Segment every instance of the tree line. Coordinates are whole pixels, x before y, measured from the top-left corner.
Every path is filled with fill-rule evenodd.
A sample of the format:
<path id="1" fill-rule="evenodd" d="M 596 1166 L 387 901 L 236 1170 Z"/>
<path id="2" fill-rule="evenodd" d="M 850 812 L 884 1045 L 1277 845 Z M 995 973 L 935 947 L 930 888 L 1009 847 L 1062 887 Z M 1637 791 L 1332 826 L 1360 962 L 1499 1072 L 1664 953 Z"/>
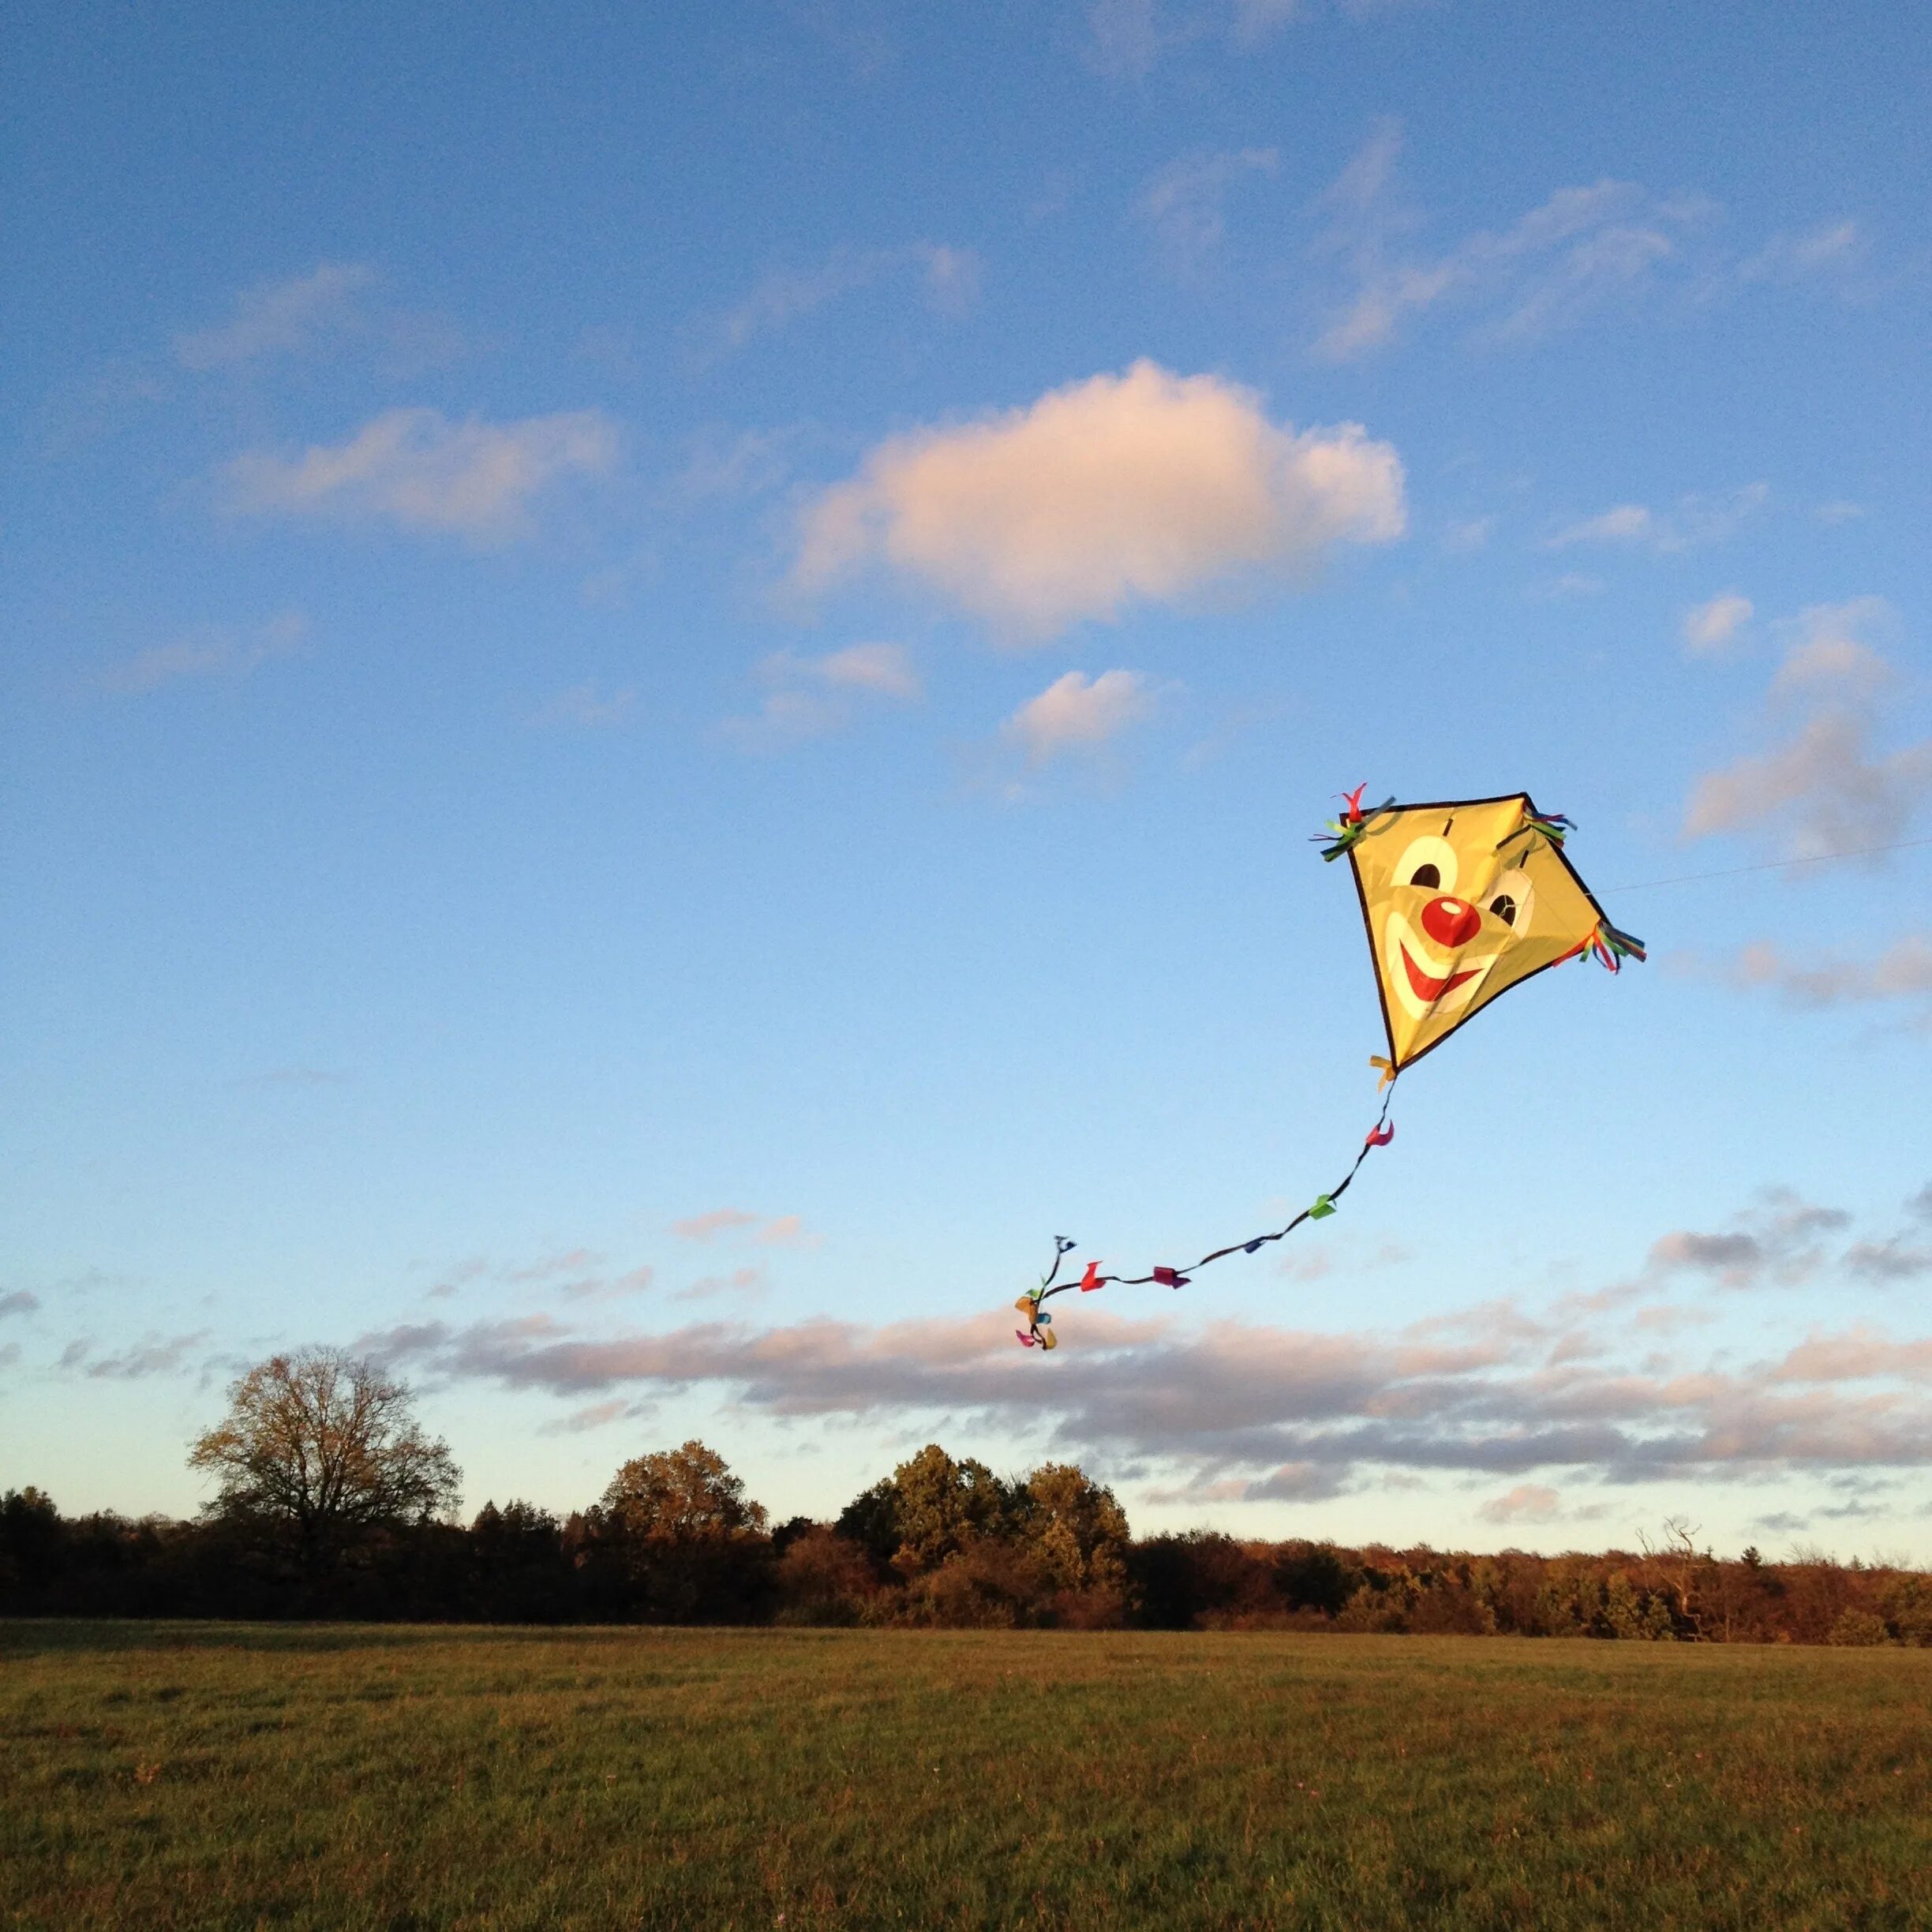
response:
<path id="1" fill-rule="evenodd" d="M 456 1517 L 459 1475 L 446 1444 L 427 1436 L 414 1416 L 409 1391 L 376 1365 L 326 1349 L 264 1362 L 232 1386 L 227 1415 L 190 1446 L 189 1465 L 215 1481 L 215 1493 L 196 1520 L 62 1515 L 32 1487 L 0 1497 L 0 1614 L 238 1618 L 328 1617 L 513 1623 L 634 1622 L 1052 1628 L 1260 1629 L 1589 1637 L 1623 1640 L 1932 1644 L 1932 1577 L 1903 1567 L 1840 1565 L 1821 1556 L 1719 1559 L 1681 1522 L 1633 1551 L 1548 1557 L 1241 1541 L 1207 1530 L 1135 1539 L 1113 1493 L 1069 1463 L 1049 1463 L 1014 1480 L 929 1444 L 823 1522 L 799 1517 L 774 1526 L 717 1454 L 698 1440 L 626 1461 L 596 1503 L 563 1517 L 525 1501 L 489 1502 L 465 1526 Z"/>

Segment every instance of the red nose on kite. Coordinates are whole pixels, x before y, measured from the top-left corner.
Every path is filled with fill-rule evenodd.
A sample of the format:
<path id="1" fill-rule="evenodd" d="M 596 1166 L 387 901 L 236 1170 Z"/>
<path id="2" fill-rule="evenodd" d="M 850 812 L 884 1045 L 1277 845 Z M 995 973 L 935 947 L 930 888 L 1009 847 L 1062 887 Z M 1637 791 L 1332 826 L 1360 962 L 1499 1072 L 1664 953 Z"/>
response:
<path id="1" fill-rule="evenodd" d="M 1423 908 L 1420 921 L 1428 938 L 1437 945 L 1451 949 L 1459 949 L 1475 937 L 1481 927 L 1481 915 L 1474 906 L 1464 900 L 1447 896 L 1433 898 Z"/>

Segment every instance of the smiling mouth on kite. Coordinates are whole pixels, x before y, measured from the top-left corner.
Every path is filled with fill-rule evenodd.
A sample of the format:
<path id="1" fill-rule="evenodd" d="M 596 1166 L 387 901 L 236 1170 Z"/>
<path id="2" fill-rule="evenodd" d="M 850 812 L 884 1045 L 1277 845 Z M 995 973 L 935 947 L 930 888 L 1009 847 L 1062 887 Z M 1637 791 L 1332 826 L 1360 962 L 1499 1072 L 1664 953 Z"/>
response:
<path id="1" fill-rule="evenodd" d="M 1417 998 L 1425 1003 L 1433 1003 L 1447 993 L 1477 977 L 1483 969 L 1481 964 L 1439 978 L 1425 973 L 1417 964 L 1406 945 L 1398 939 L 1397 943 L 1410 986 Z"/>

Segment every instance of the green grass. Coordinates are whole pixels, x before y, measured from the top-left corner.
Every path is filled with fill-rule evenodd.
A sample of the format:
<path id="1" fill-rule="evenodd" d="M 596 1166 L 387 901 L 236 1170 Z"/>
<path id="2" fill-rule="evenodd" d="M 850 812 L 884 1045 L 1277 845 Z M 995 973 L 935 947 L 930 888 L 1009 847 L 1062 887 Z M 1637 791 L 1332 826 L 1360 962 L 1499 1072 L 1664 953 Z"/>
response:
<path id="1" fill-rule="evenodd" d="M 0 1623 L 0 1923 L 31 1927 L 776 1927 L 905 1926 L 1138 1927 L 1885 1927 L 1932 1925 L 1932 1653 L 1321 1636 L 522 1630 Z"/>

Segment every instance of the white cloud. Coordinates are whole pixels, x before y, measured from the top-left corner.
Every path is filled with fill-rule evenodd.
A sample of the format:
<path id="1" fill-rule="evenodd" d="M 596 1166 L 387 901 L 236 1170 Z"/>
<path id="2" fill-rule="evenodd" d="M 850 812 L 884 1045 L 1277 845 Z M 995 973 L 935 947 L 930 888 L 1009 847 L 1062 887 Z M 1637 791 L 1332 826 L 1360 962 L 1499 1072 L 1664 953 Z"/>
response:
<path id="1" fill-rule="evenodd" d="M 1860 519 L 1866 514 L 1864 506 L 1852 500 L 1841 499 L 1827 501 L 1819 504 L 1814 513 L 1818 521 L 1828 526 L 1837 526 Z"/>
<path id="2" fill-rule="evenodd" d="M 1723 650 L 1753 616 L 1754 607 L 1750 599 L 1735 591 L 1724 593 L 1695 606 L 1685 614 L 1681 632 L 1686 646 L 1694 653 L 1706 654 Z"/>
<path id="3" fill-rule="evenodd" d="M 1153 174 L 1136 205 L 1136 213 L 1152 227 L 1171 264 L 1184 275 L 1197 273 L 1220 249 L 1226 235 L 1224 204 L 1228 189 L 1249 175 L 1279 172 L 1279 152 L 1272 147 L 1181 157 Z"/>
<path id="4" fill-rule="evenodd" d="M 253 451 L 233 459 L 226 470 L 234 507 L 249 513 L 384 519 L 407 529 L 459 534 L 482 541 L 511 537 L 524 528 L 532 498 L 563 477 L 608 473 L 616 460 L 618 440 L 614 425 L 598 411 L 589 410 L 530 417 L 506 423 L 452 422 L 433 408 L 395 408 L 375 417 L 342 445 L 311 445 L 298 457 Z"/>
<path id="5" fill-rule="evenodd" d="M 296 612 L 285 612 L 258 627 L 244 631 L 222 627 L 203 627 L 165 645 L 152 647 L 98 672 L 92 681 L 99 689 L 118 695 L 140 695 L 182 679 L 213 677 L 242 679 L 266 662 L 293 654 L 298 650 L 307 628 L 305 619 Z"/>
<path id="6" fill-rule="evenodd" d="M 836 650 L 809 663 L 808 669 L 831 686 L 863 691 L 906 701 L 919 699 L 923 688 L 904 646 L 894 642 L 858 643 Z"/>
<path id="7" fill-rule="evenodd" d="M 1773 942 L 1758 942 L 1741 948 L 1726 968 L 1726 976 L 1741 987 L 1775 990 L 1793 1005 L 1814 1008 L 1903 1000 L 1923 1002 L 1932 998 L 1932 932 L 1901 935 L 1869 961 L 1833 959 L 1809 952 L 1795 957 Z"/>
<path id="8" fill-rule="evenodd" d="M 795 578 L 813 590 L 875 558 L 918 579 L 1010 635 L 1041 639 L 1084 619 L 1111 619 L 1131 600 L 1166 601 L 1232 573 L 1315 567 L 1340 543 L 1389 541 L 1405 529 L 1402 468 L 1395 450 L 1352 424 L 1299 432 L 1269 421 L 1253 393 L 1211 376 L 1179 376 L 1143 360 L 1120 376 L 1103 374 L 1047 393 L 1031 406 L 967 425 L 893 437 L 874 449 L 856 478 L 824 492 L 807 510 Z"/>
<path id="9" fill-rule="evenodd" d="M 208 330 L 178 334 L 173 343 L 176 359 L 185 367 L 198 372 L 234 365 L 273 354 L 298 352 L 351 324 L 356 296 L 375 280 L 369 265 L 323 263 L 311 275 L 254 286 L 237 297 L 233 316 L 227 323 Z"/>
<path id="10" fill-rule="evenodd" d="M 1544 548 L 1556 550 L 1580 544 L 1625 545 L 1649 549 L 1660 553 L 1673 554 L 1727 540 L 1769 499 L 1769 485 L 1758 482 L 1717 495 L 1692 493 L 1680 498 L 1674 511 L 1659 511 L 1642 504 L 1624 504 L 1567 526 L 1544 540 Z"/>
<path id="11" fill-rule="evenodd" d="M 1002 725 L 1002 733 L 1021 750 L 1028 765 L 1036 768 L 1065 753 L 1095 751 L 1126 730 L 1151 717 L 1155 703 L 1139 673 L 1116 668 L 1091 680 L 1079 671 L 1070 671 L 1018 709 Z"/>
<path id="12" fill-rule="evenodd" d="M 1770 687 L 1773 698 L 1809 713 L 1793 736 L 1769 750 L 1702 775 L 1694 786 L 1682 828 L 1687 839 L 1772 826 L 1780 830 L 1792 858 L 1814 858 L 1883 845 L 1897 841 L 1932 789 L 1932 738 L 1885 754 L 1872 750 L 1875 697 L 1891 680 L 1890 667 L 1866 637 L 1893 627 L 1896 614 L 1885 600 L 1868 596 L 1837 605 L 1814 606 L 1777 627 L 1788 640 L 1786 655 Z"/>
<path id="13" fill-rule="evenodd" d="M 1486 1522 L 1502 1525 L 1519 1521 L 1531 1523 L 1548 1523 L 1559 1515 L 1559 1497 L 1558 1491 L 1539 1484 L 1521 1484 L 1481 1506 L 1477 1514 Z"/>
<path id="14" fill-rule="evenodd" d="M 782 651 L 766 657 L 758 667 L 759 676 L 769 687 L 754 714 L 724 720 L 720 730 L 747 751 L 768 751 L 843 729 L 854 721 L 859 701 L 916 702 L 923 695 L 921 681 L 904 646 L 892 642 L 867 642 L 848 646 L 814 658 Z"/>
<path id="15" fill-rule="evenodd" d="M 1867 595 L 1840 604 L 1812 605 L 1777 627 L 1788 642 L 1787 653 L 1772 683 L 1774 696 L 1820 694 L 1863 701 L 1874 697 L 1894 678 L 1890 665 L 1867 640 L 1872 633 L 1886 634 L 1896 630 L 1897 613 L 1886 599 Z"/>
<path id="16" fill-rule="evenodd" d="M 1887 844 L 1897 838 L 1932 788 L 1932 740 L 1923 741 L 1887 756 L 1870 752 L 1867 721 L 1846 711 L 1834 711 L 1810 719 L 1792 739 L 1762 755 L 1745 758 L 1697 780 L 1686 812 L 1683 835 L 1691 840 L 1781 822 L 1792 857 L 1814 858 Z"/>

